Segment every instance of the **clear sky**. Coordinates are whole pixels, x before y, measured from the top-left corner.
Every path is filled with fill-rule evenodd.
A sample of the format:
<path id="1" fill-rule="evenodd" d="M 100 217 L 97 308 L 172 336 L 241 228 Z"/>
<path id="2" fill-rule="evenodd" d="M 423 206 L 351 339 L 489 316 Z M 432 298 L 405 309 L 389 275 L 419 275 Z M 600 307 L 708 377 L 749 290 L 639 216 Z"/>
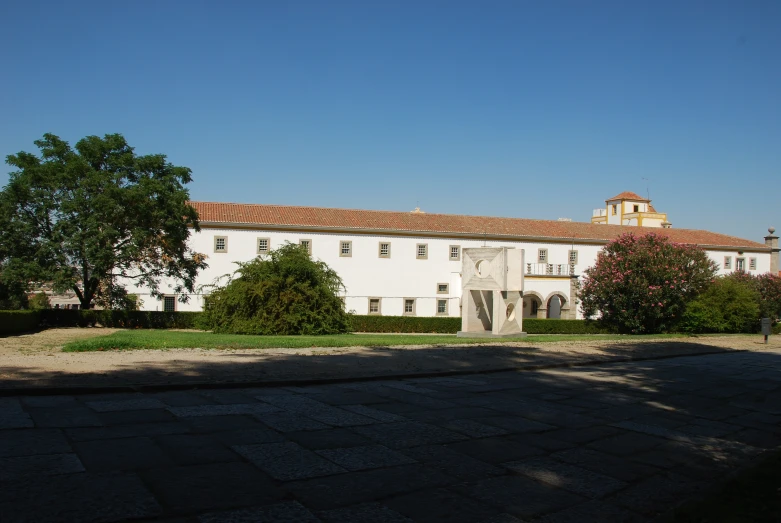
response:
<path id="1" fill-rule="evenodd" d="M 781 1 L 775 0 L 459 1 L 211 1 L 53 2 L 5 0 L 0 4 L 0 156 L 35 148 L 33 141 L 49 131 L 73 143 L 85 135 L 120 132 L 139 153 L 165 153 L 173 163 L 193 169 L 192 198 L 202 200 L 396 210 L 410 210 L 419 205 L 424 211 L 586 221 L 605 199 L 626 190 L 649 195 L 657 209 L 667 213 L 674 227 L 707 229 L 760 241 L 771 224 L 781 230 Z M 0 184 L 5 185 L 10 166 L 0 169 Z"/>

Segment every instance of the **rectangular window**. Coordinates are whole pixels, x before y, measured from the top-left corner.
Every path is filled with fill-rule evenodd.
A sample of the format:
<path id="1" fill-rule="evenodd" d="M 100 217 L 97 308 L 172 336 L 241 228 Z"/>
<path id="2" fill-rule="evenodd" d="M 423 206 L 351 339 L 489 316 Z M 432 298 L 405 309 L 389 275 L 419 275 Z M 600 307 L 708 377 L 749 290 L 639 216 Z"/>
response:
<path id="1" fill-rule="evenodd" d="M 377 314 L 377 315 L 381 314 L 381 298 L 369 298 L 369 311 L 368 309 L 369 314 Z"/>
<path id="2" fill-rule="evenodd" d="M 749 270 L 756 270 L 757 268 L 757 258 L 750 258 L 749 261 Z"/>
<path id="3" fill-rule="evenodd" d="M 437 315 L 447 315 L 448 313 L 448 300 L 444 299 L 440 299 L 438 300 L 437 301 Z"/>
<path id="4" fill-rule="evenodd" d="M 299 240 L 299 245 L 307 251 L 307 253 L 311 255 L 312 251 L 312 243 L 310 239 L 301 239 L 303 240 Z"/>
<path id="5" fill-rule="evenodd" d="M 548 250 L 546 249 L 538 249 L 538 262 L 541 263 L 547 263 L 548 255 Z"/>
<path id="6" fill-rule="evenodd" d="M 257 254 L 265 254 L 269 252 L 270 246 L 270 238 L 257 238 Z"/>
<path id="7" fill-rule="evenodd" d="M 743 258 L 736 258 L 736 265 L 735 267 L 737 271 L 744 271 L 745 269 L 745 259 Z"/>
<path id="8" fill-rule="evenodd" d="M 731 269 L 731 265 L 732 259 L 730 256 L 725 256 L 723 265 L 724 269 Z"/>
<path id="9" fill-rule="evenodd" d="M 176 312 L 176 300 L 175 296 L 165 296 L 163 300 L 163 312 Z"/>
<path id="10" fill-rule="evenodd" d="M 417 301 L 413 298 L 405 298 L 404 301 L 404 315 L 410 315 L 414 316 L 415 314 L 415 301 Z"/>
<path id="11" fill-rule="evenodd" d="M 447 283 L 438 283 L 437 286 L 437 294 L 448 294 L 449 292 L 449 284 Z"/>
<path id="12" fill-rule="evenodd" d="M 612 205 L 612 215 L 617 215 L 617 204 L 613 204 L 615 205 Z"/>
<path id="13" fill-rule="evenodd" d="M 214 236 L 214 253 L 227 253 L 227 236 Z"/>
<path id="14" fill-rule="evenodd" d="M 449 254 L 450 252 L 449 259 L 452 261 L 459 261 L 460 259 L 460 255 L 461 251 L 460 246 L 456 245 L 451 245 L 449 249 Z"/>
<path id="15" fill-rule="evenodd" d="M 391 246 L 390 242 L 380 242 L 379 244 L 379 248 L 378 250 L 380 259 L 381 258 L 390 258 L 391 254 Z"/>
<path id="16" fill-rule="evenodd" d="M 416 249 L 416 258 L 419 259 L 427 259 L 427 244 L 417 244 Z"/>
<path id="17" fill-rule="evenodd" d="M 340 244 L 340 256 L 343 257 L 351 257 L 352 253 L 351 246 L 352 242 L 350 241 L 341 241 Z"/>
<path id="18" fill-rule="evenodd" d="M 633 212 L 637 213 L 638 211 L 639 213 L 639 205 L 634 205 L 633 208 Z"/>
<path id="19" fill-rule="evenodd" d="M 569 250 L 568 252 L 568 256 L 569 264 L 572 265 L 576 265 L 578 262 L 578 251 L 576 250 Z"/>

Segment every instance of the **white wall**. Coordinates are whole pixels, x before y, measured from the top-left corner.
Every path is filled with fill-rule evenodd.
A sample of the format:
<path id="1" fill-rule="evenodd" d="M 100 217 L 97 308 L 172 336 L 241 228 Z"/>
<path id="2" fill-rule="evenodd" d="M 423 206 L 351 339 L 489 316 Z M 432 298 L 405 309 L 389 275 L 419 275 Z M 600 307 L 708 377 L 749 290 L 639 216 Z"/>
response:
<path id="1" fill-rule="evenodd" d="M 208 256 L 209 267 L 198 275 L 196 287 L 212 283 L 221 276 L 234 272 L 237 267 L 233 261 L 248 261 L 257 256 L 257 238 L 270 238 L 270 249 L 276 249 L 287 241 L 297 244 L 302 239 L 311 240 L 312 256 L 325 262 L 341 276 L 346 286 L 346 308 L 360 314 L 368 314 L 369 297 L 381 297 L 381 315 L 402 315 L 404 298 L 416 298 L 416 316 L 435 316 L 438 299 L 448 299 L 448 316 L 460 316 L 461 292 L 460 272 L 461 261 L 449 261 L 449 247 L 454 244 L 463 248 L 484 246 L 483 240 L 423 237 L 369 235 L 203 228 L 200 232 L 193 233 L 190 240 L 193 249 Z M 548 264 L 568 264 L 568 251 L 574 248 L 572 244 L 551 242 L 529 242 L 489 241 L 484 244 L 491 247 L 504 246 L 525 249 L 526 263 L 537 263 L 538 248 L 548 248 Z M 565 306 L 578 308 L 578 304 L 571 303 L 569 278 L 527 277 L 525 281 L 527 294 L 535 292 L 543 298 L 542 308 L 547 306 L 547 301 L 554 292 L 559 292 L 569 299 Z M 575 244 L 574 249 L 578 251 L 576 274 L 581 275 L 586 268 L 594 264 L 601 245 Z M 141 295 L 143 310 L 162 310 L 162 302 L 149 296 L 144 290 L 132 287 L 127 291 Z M 745 253 L 747 271 L 750 257 L 757 257 L 757 271 L 749 271 L 758 274 L 769 271 L 770 257 L 768 253 Z M 204 297 L 197 292 L 187 304 L 177 303 L 177 310 L 202 310 Z M 724 255 L 732 256 L 734 271 L 737 252 L 713 251 L 708 255 L 722 267 Z M 214 236 L 228 236 L 227 253 L 214 253 Z M 391 243 L 391 257 L 387 259 L 377 256 L 380 241 Z M 352 256 L 340 257 L 340 244 L 343 240 L 352 242 Z M 428 259 L 416 259 L 416 247 L 420 242 L 428 245 Z M 449 283 L 449 293 L 437 294 L 437 283 Z M 172 285 L 161 285 L 161 291 L 171 293 Z M 721 268 L 720 274 L 729 273 Z"/>

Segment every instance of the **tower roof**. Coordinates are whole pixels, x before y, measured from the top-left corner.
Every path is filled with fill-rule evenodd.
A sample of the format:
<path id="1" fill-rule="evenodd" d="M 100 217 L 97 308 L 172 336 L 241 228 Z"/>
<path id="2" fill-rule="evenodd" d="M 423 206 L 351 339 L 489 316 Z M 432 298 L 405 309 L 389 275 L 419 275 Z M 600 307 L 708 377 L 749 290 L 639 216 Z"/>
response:
<path id="1" fill-rule="evenodd" d="M 628 200 L 635 201 L 650 202 L 650 199 L 643 198 L 639 195 L 633 192 L 629 191 L 625 191 L 613 197 L 606 200 L 606 202 L 618 200 Z"/>

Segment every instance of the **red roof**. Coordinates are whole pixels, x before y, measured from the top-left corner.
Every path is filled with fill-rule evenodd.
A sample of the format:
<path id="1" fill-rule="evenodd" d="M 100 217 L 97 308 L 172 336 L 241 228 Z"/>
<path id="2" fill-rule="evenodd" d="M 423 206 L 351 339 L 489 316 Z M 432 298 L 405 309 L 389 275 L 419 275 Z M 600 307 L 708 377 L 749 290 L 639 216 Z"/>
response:
<path id="1" fill-rule="evenodd" d="M 608 202 L 618 200 L 630 200 L 637 201 L 650 202 L 650 200 L 643 198 L 637 194 L 629 191 L 625 191 L 605 201 Z"/>
<path id="2" fill-rule="evenodd" d="M 638 234 L 653 232 L 667 236 L 676 242 L 709 246 L 742 247 L 754 250 L 767 248 L 764 244 L 731 236 L 700 230 L 672 229 L 596 224 L 578 222 L 441 214 L 274 205 L 201 202 L 189 202 L 199 213 L 202 225 L 214 225 L 225 224 L 280 228 L 306 228 L 351 231 L 371 231 L 400 233 L 471 236 L 476 238 L 489 237 L 508 237 L 513 239 L 590 240 L 605 242 L 627 232 Z"/>

